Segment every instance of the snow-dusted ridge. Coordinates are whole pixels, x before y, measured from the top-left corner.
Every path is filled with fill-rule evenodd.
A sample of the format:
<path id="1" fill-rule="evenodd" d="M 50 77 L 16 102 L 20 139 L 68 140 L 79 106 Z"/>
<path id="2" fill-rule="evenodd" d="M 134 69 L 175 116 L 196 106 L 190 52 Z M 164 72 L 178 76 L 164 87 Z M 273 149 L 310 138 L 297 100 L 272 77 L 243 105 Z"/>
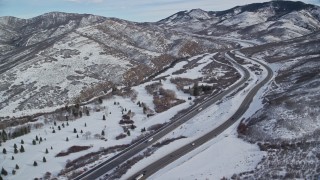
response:
<path id="1" fill-rule="evenodd" d="M 319 30 L 320 26 L 320 8 L 317 6 L 300 2 L 284 1 L 271 1 L 273 2 L 256 3 L 243 6 L 239 6 L 225 11 L 216 12 L 212 11 L 207 12 L 198 10 L 184 11 L 179 12 L 165 19 L 159 21 L 156 23 L 168 29 L 172 29 L 181 32 L 191 32 L 205 35 L 231 37 L 241 39 L 254 40 L 258 40 L 263 43 L 268 42 L 279 41 L 293 38 L 308 34 Z M 191 12 L 197 12 L 203 16 L 193 16 Z M 204 16 L 205 14 L 205 18 L 200 18 Z"/>
<path id="2" fill-rule="evenodd" d="M 129 144 L 131 140 L 141 135 L 140 128 L 168 122 L 178 111 L 189 107 L 193 104 L 183 90 L 187 90 L 192 84 L 184 84 L 179 87 L 170 80 L 178 77 L 202 80 L 199 85 L 221 86 L 220 91 L 229 86 L 223 82 L 234 81 L 238 75 L 230 64 L 220 60 L 215 52 L 234 48 L 253 47 L 241 49 L 235 57 L 247 63 L 252 59 L 266 61 L 274 71 L 276 77 L 269 87 L 261 89 L 244 116 L 247 130 L 241 137 L 254 144 L 249 144 L 237 138 L 236 124 L 217 138 L 155 175 L 155 179 L 169 178 L 174 174 L 176 178 L 192 179 L 197 178 L 221 178 L 222 176 L 244 178 L 305 178 L 315 179 L 319 166 L 318 152 L 320 119 L 318 106 L 319 92 L 319 69 L 320 7 L 292 1 L 273 1 L 236 7 L 229 10 L 218 12 L 208 12 L 198 9 L 180 12 L 156 23 L 136 23 L 114 18 L 107 18 L 93 15 L 53 12 L 29 19 L 22 19 L 11 17 L 0 17 L 0 127 L 4 127 L 3 117 L 10 120 L 12 126 L 5 129 L 11 132 L 19 126 L 14 116 L 32 115 L 41 112 L 51 112 L 64 106 L 69 103 L 79 102 L 79 94 L 104 85 L 104 89 L 99 89 L 91 96 L 84 98 L 83 102 L 112 92 L 112 87 L 121 87 L 130 86 L 137 99 L 114 96 L 110 99 L 104 99 L 102 104 L 92 103 L 88 105 L 91 114 L 70 122 L 70 126 L 58 130 L 55 125 L 56 134 L 52 134 L 53 120 L 64 119 L 66 114 L 37 116 L 37 121 L 28 123 L 33 128 L 31 133 L 24 136 L 26 153 L 14 153 L 12 147 L 15 142 L 20 148 L 20 138 L 8 140 L 0 145 L 8 150 L 7 155 L 0 154 L 0 162 L 9 172 L 8 179 L 21 179 L 29 175 L 42 177 L 48 168 L 52 169 L 53 177 L 57 175 L 69 159 L 73 160 L 85 154 L 120 144 Z M 218 120 L 226 118 L 239 102 L 254 83 L 259 81 L 264 74 L 257 71 L 252 74 L 248 86 L 233 97 L 228 97 L 219 105 L 215 105 L 166 137 L 170 138 L 185 134 L 187 138 L 176 141 L 156 151 L 154 155 L 137 163 L 124 177 L 134 174 L 139 168 L 181 145 L 191 142 L 197 136 L 219 124 Z M 151 110 L 155 110 L 154 97 L 145 90 L 145 86 L 159 81 L 161 78 L 162 88 L 174 91 L 178 99 L 187 101 L 148 118 L 137 104 L 138 99 L 143 101 Z M 116 142 L 115 138 L 124 130 L 118 123 L 121 118 L 123 108 L 134 111 L 133 119 L 138 128 L 130 131 L 132 135 Z M 224 146 L 231 147 L 230 142 L 241 148 L 219 153 L 221 160 L 219 164 L 214 162 L 194 173 L 184 173 L 205 160 L 214 151 L 219 151 Z M 93 145 L 88 150 L 59 158 L 54 157 L 58 152 L 65 151 L 70 145 L 89 145 Z M 81 134 L 79 139 L 73 132 L 73 128 L 86 130 L 99 135 L 104 129 L 106 141 L 96 138 L 86 139 Z M 117 154 L 117 152 L 101 156 L 99 160 L 75 170 L 83 171 Z M 160 75 L 155 74 L 160 70 L 170 65 L 173 61 L 184 57 L 192 57 L 178 63 Z M 36 135 L 47 138 L 39 145 L 31 145 Z M 222 162 L 225 157 L 236 154 L 242 154 L 228 163 Z M 153 74 L 157 75 L 155 81 L 138 84 Z M 14 177 L 11 171 L 17 162 L 21 168 Z M 50 148 L 51 144 L 57 144 L 49 154 L 44 153 L 45 148 Z M 253 69 L 258 67 L 252 63 L 244 66 Z M 35 129 L 36 123 L 44 123 L 43 127 Z M 32 167 L 33 161 L 38 161 L 38 167 Z M 102 114 L 108 115 L 106 121 L 102 120 Z M 47 159 L 47 163 L 41 163 L 44 155 Z M 235 168 L 232 172 L 224 167 Z M 116 100 L 121 105 L 113 105 Z M 57 125 L 62 126 L 60 120 Z"/>

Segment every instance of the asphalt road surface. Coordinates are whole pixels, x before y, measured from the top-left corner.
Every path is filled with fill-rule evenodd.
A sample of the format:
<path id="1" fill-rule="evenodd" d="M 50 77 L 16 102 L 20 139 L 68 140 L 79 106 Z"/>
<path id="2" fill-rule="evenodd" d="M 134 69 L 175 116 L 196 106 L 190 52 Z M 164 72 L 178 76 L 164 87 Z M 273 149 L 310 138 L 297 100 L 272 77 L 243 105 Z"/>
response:
<path id="1" fill-rule="evenodd" d="M 187 121 L 192 118 L 206 108 L 217 102 L 230 93 L 245 83 L 249 79 L 250 73 L 244 68 L 238 64 L 233 61 L 231 61 L 234 65 L 243 71 L 243 75 L 240 81 L 239 81 L 226 90 L 217 95 L 208 98 L 187 112 L 182 116 L 164 126 L 154 133 L 140 140 L 129 147 L 117 155 L 102 163 L 90 170 L 82 174 L 75 178 L 75 180 L 92 180 L 96 179 L 100 177 L 106 173 L 124 162 L 140 152 L 161 138 L 175 129 L 179 126 Z M 152 173 L 156 172 L 156 169 L 152 170 L 150 169 L 147 175 L 151 175 Z M 188 152 L 190 151 L 185 151 Z"/>
<path id="2" fill-rule="evenodd" d="M 142 169 L 142 170 L 128 179 L 138 179 L 137 177 L 141 176 L 139 179 L 145 179 L 164 167 L 174 161 L 193 150 L 212 139 L 219 135 L 228 128 L 232 125 L 245 113 L 253 99 L 253 98 L 257 93 L 264 85 L 270 81 L 273 76 L 273 71 L 265 64 L 258 61 L 251 59 L 260 64 L 266 68 L 268 73 L 267 77 L 262 81 L 255 86 L 248 94 L 245 98 L 236 112 L 228 119 L 222 124 L 213 130 L 201 137 L 197 139 L 191 143 L 184 146 L 165 156 L 153 163 Z M 205 109 L 209 104 L 204 102 L 203 109 Z M 247 79 L 248 73 L 246 70 L 245 79 Z M 226 55 L 227 58 L 232 59 L 229 55 Z M 221 96 L 218 97 L 221 98 Z"/>

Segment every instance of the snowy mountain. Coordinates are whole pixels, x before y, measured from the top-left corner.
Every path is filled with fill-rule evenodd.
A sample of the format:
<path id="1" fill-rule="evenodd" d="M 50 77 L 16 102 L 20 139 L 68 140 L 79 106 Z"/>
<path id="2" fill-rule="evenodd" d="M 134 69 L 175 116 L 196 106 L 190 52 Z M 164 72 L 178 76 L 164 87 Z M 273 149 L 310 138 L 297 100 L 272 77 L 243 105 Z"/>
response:
<path id="1" fill-rule="evenodd" d="M 85 14 L 76 14 L 56 12 L 51 12 L 29 19 L 21 19 L 13 17 L 8 16 L 4 17 L 0 17 L 0 39 L 1 37 L 0 46 L 0 53 L 4 53 L 11 49 L 11 50 L 20 47 L 32 45 L 45 40 L 49 38 L 53 38 L 66 33 L 70 32 L 76 28 L 85 26 L 90 25 L 101 22 L 106 18 L 104 17 Z"/>
<path id="2" fill-rule="evenodd" d="M 13 17 L 0 17 L 0 60 L 1 86 L 0 111 L 4 116 L 11 113 L 31 109 L 43 109 L 48 107 L 52 108 L 77 101 L 85 101 L 99 94 L 99 91 L 88 95 L 87 91 L 92 92 L 94 88 L 103 86 L 106 93 L 114 84 L 122 85 L 136 84 L 167 66 L 177 59 L 197 54 L 235 47 L 239 47 L 238 43 L 232 41 L 218 40 L 215 36 L 253 40 L 261 43 L 278 41 L 297 37 L 317 31 L 320 27 L 320 7 L 296 2 L 275 1 L 242 6 L 219 12 L 207 12 L 200 9 L 179 12 L 167 18 L 155 23 L 136 23 L 114 18 L 108 18 L 86 14 L 76 14 L 56 12 L 47 13 L 30 19 L 21 19 Z"/>
<path id="3" fill-rule="evenodd" d="M 19 112 L 17 115 L 21 114 L 24 110 L 54 108 L 69 103 L 89 100 L 93 97 L 101 94 L 101 87 L 105 93 L 115 85 L 125 85 L 139 83 L 147 77 L 170 65 L 174 60 L 196 54 L 234 47 L 236 44 L 232 42 L 218 41 L 211 39 L 192 36 L 179 33 L 161 28 L 152 24 L 144 23 L 136 23 L 118 19 L 82 14 L 73 14 L 52 12 L 28 20 L 11 17 L 2 17 L 0 22 L 1 32 L 1 48 L 0 65 L 1 81 L 0 115 L 4 116 Z"/>
<path id="4" fill-rule="evenodd" d="M 319 174 L 320 112 L 319 108 L 320 30 L 320 7 L 293 1 L 273 1 L 271 2 L 250 4 L 219 12 L 197 9 L 179 12 L 169 17 L 154 23 L 139 23 L 93 15 L 56 12 L 47 13 L 30 19 L 23 19 L 12 17 L 0 17 L 0 126 L 15 137 L 21 135 L 21 131 L 32 131 L 20 137 L 29 142 L 25 144 L 27 153 L 15 153 L 12 147 L 22 139 L 12 138 L 0 144 L 1 148 L 8 148 L 8 154 L 0 157 L 3 166 L 7 169 L 14 167 L 19 161 L 20 169 L 15 176 L 10 172 L 9 178 L 21 179 L 27 175 L 41 177 L 52 173 L 52 178 L 59 176 L 74 177 L 116 154 L 145 135 L 153 132 L 201 101 L 205 101 L 208 96 L 222 92 L 240 79 L 243 70 L 233 64 L 237 62 L 251 73 L 247 82 L 228 95 L 206 109 L 196 107 L 199 114 L 169 133 L 161 139 L 164 147 L 152 147 L 139 155 L 152 151 L 153 155 L 139 162 L 125 173 L 119 167 L 112 173 L 124 179 L 139 171 L 140 166 L 150 163 L 184 144 L 191 145 L 194 139 L 217 127 L 236 112 L 246 95 L 267 75 L 267 71 L 251 59 L 265 63 L 272 68 L 275 77 L 259 91 L 253 100 L 247 112 L 242 116 L 240 126 L 236 123 L 217 137 L 164 169 L 156 178 L 167 179 L 171 177 L 191 179 L 198 178 L 220 179 L 224 176 L 234 179 L 317 179 L 316 174 Z M 82 145 L 89 149 L 59 158 L 55 157 L 59 153 L 65 153 L 70 145 Z M 47 138 L 36 146 L 31 143 L 37 135 Z M 46 154 L 50 169 L 44 165 L 43 154 Z M 41 162 L 40 168 L 31 166 L 33 161 Z M 133 122 L 130 126 L 120 124 L 128 119 Z M 202 89 L 201 95 L 196 96 L 195 87 Z M 37 114 L 36 118 L 30 116 L 19 118 L 14 117 Z M 206 161 L 206 166 L 198 168 L 202 163 Z M 44 153 L 33 156 L 35 151 Z M 52 144 L 58 144 L 55 148 L 49 148 Z M 50 155 L 45 152 L 46 148 L 50 149 Z M 70 105 L 82 102 L 82 105 Z M 40 115 L 36 113 L 50 112 Z M 191 170 L 197 168 L 196 173 Z"/>
<path id="5" fill-rule="evenodd" d="M 311 33 L 320 29 L 320 7 L 300 2 L 286 1 L 271 1 L 273 2 L 258 3 L 240 6 L 224 11 L 215 12 L 211 11 L 208 12 L 199 10 L 183 11 L 177 13 L 165 19 L 159 21 L 157 24 L 168 29 L 184 32 L 191 32 L 203 35 L 221 36 L 253 40 L 258 40 L 261 42 L 270 42 L 284 40 L 297 37 Z"/>
<path id="6" fill-rule="evenodd" d="M 319 51 L 320 47 L 320 31 L 298 38 L 282 42 L 268 44 L 252 48 L 240 50 L 245 54 L 254 58 L 265 59 L 270 65 L 277 72 L 277 76 L 263 99 L 264 103 L 264 107 L 258 111 L 251 117 L 246 120 L 247 124 L 247 130 L 241 134 L 241 137 L 251 142 L 260 144 L 260 150 L 267 152 L 267 156 L 260 162 L 258 167 L 255 171 L 243 174 L 243 177 L 253 177 L 257 178 L 270 177 L 287 178 L 291 179 L 305 177 L 312 179 L 316 179 L 319 167 L 319 162 L 318 145 L 320 141 L 319 135 L 320 121 L 320 110 L 318 105 L 320 97 L 319 89 L 320 85 L 319 79 L 320 57 Z"/>

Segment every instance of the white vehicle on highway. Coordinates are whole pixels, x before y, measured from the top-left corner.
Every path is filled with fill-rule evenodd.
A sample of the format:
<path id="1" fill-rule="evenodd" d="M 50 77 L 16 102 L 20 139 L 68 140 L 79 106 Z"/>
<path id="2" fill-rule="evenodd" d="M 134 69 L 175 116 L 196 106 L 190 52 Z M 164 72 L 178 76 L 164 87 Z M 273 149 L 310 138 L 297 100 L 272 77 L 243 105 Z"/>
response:
<path id="1" fill-rule="evenodd" d="M 200 111 L 202 110 L 202 107 L 201 107 L 197 110 Z"/>
<path id="2" fill-rule="evenodd" d="M 145 174 L 141 174 L 139 175 L 134 179 L 136 180 L 140 180 L 144 175 Z"/>
<path id="3" fill-rule="evenodd" d="M 152 141 L 153 139 L 153 137 L 150 138 L 146 141 L 145 142 L 147 143 Z"/>

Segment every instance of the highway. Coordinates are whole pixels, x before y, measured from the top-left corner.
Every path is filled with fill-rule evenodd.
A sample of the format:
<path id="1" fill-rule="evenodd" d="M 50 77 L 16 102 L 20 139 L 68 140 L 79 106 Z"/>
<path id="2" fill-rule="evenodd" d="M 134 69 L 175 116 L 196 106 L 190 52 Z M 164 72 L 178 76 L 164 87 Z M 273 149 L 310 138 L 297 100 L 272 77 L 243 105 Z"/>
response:
<path id="1" fill-rule="evenodd" d="M 217 95 L 209 97 L 204 101 L 200 103 L 187 112 L 182 116 L 167 124 L 154 133 L 147 136 L 132 145 L 124 150 L 122 152 L 100 164 L 92 169 L 85 172 L 74 179 L 77 180 L 92 180 L 96 179 L 100 177 L 106 173 L 124 162 L 148 147 L 149 146 L 187 121 L 192 118 L 206 108 L 217 102 L 230 93 L 245 83 L 249 78 L 250 74 L 247 69 L 244 68 L 240 65 L 231 60 L 232 63 L 238 68 L 242 70 L 243 75 L 239 81 L 231 86 L 226 90 Z M 146 175 L 150 175 L 157 171 L 156 169 L 148 171 Z M 148 140 L 152 138 L 149 142 Z M 224 125 L 227 126 L 228 124 Z"/>
<path id="2" fill-rule="evenodd" d="M 134 179 L 140 175 L 140 179 L 145 179 L 169 164 L 186 154 L 202 145 L 212 139 L 219 135 L 228 128 L 236 122 L 246 111 L 249 107 L 254 97 L 261 88 L 272 79 L 273 75 L 273 71 L 265 64 L 255 60 L 251 59 L 251 60 L 256 62 L 260 64 L 267 69 L 268 74 L 266 78 L 255 86 L 248 94 L 243 101 L 236 112 L 232 116 L 219 126 L 206 134 L 193 141 L 193 142 L 182 147 L 156 161 L 142 169 L 131 177 L 128 179 Z M 226 57 L 233 61 L 233 60 L 226 52 L 225 57 Z M 205 109 L 209 104 L 204 102 L 203 109 Z M 245 77 L 243 80 L 247 78 L 249 72 L 245 71 Z M 223 98 L 220 95 L 219 98 Z M 216 100 L 218 99 L 212 98 Z M 235 88 L 230 88 L 233 89 Z"/>

